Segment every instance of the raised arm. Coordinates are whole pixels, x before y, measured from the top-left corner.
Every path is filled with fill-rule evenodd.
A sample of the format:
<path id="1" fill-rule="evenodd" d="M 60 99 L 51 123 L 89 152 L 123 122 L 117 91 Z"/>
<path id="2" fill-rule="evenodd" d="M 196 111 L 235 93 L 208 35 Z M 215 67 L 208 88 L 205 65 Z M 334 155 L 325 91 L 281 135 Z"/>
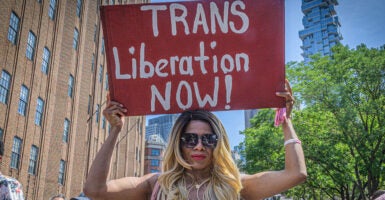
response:
<path id="1" fill-rule="evenodd" d="M 126 199 L 129 197 L 133 199 L 147 199 L 151 194 L 153 186 L 157 178 L 155 174 L 151 174 L 141 177 L 127 177 L 115 180 L 107 181 L 113 151 L 124 122 L 124 113 L 128 111 L 120 104 L 121 103 L 110 101 L 109 96 L 107 98 L 107 105 L 103 113 L 103 114 L 111 125 L 110 133 L 106 140 L 97 154 L 92 164 L 84 187 L 84 191 L 86 195 L 94 200 L 103 199 Z"/>
<path id="2" fill-rule="evenodd" d="M 242 179 L 243 188 L 241 192 L 241 196 L 246 199 L 261 199 L 266 198 L 287 190 L 305 181 L 307 176 L 305 161 L 302 147 L 293 127 L 290 117 L 290 115 L 294 102 L 291 89 L 287 80 L 286 83 L 286 92 L 277 92 L 277 95 L 285 98 L 287 114 L 286 118 L 282 125 L 284 136 L 284 140 L 290 142 L 285 147 L 285 169 L 281 171 L 270 171 L 258 173 L 251 175 L 243 175 L 241 179 Z"/>

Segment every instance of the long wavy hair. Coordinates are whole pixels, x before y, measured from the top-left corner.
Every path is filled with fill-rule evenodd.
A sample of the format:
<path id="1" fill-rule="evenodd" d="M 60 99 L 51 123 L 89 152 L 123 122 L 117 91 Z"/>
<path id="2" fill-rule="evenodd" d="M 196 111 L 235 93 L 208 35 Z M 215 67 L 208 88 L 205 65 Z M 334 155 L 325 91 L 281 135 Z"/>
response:
<path id="1" fill-rule="evenodd" d="M 234 200 L 240 198 L 240 191 L 242 188 L 239 171 L 234 162 L 231 156 L 231 152 L 228 137 L 222 124 L 216 116 L 210 112 L 201 110 L 194 111 L 186 111 L 182 113 L 176 121 L 171 132 L 168 145 L 165 151 L 162 168 L 163 173 L 159 176 L 158 181 L 161 187 L 156 200 L 184 200 L 188 199 L 188 192 L 185 179 L 187 175 L 186 169 L 192 169 L 191 165 L 184 160 L 181 150 L 180 138 L 182 134 L 191 120 L 199 120 L 208 123 L 213 131 L 218 137 L 217 145 L 213 151 L 211 170 L 210 174 L 211 174 L 203 199 L 208 200 L 226 200 L 230 199 Z"/>

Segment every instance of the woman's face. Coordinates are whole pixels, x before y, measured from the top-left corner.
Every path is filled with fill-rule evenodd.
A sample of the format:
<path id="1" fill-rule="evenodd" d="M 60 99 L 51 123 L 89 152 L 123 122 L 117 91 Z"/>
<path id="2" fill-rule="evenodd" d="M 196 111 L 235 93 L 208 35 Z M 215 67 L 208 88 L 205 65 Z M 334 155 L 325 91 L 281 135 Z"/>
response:
<path id="1" fill-rule="evenodd" d="M 191 141 L 191 136 L 197 136 L 198 142 L 195 146 L 190 144 L 191 145 L 185 145 L 181 140 L 182 152 L 183 158 L 192 166 L 193 170 L 200 170 L 207 169 L 211 166 L 212 160 L 212 156 L 215 146 L 209 147 L 205 146 L 202 142 L 202 140 L 207 141 L 208 134 L 213 134 L 213 131 L 208 123 L 203 121 L 197 120 L 191 120 L 187 126 L 184 133 L 182 133 L 182 136 L 188 134 L 190 135 L 186 138 Z"/>

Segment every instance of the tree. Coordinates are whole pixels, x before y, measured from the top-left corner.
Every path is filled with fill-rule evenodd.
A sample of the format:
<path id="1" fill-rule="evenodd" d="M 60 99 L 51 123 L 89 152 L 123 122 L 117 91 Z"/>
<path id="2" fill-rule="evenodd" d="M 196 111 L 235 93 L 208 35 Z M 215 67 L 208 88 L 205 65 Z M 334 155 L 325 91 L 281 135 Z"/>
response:
<path id="1" fill-rule="evenodd" d="M 309 174 L 308 181 L 304 184 L 288 192 L 291 195 L 299 198 L 322 199 L 367 199 L 376 189 L 385 188 L 385 62 L 385 48 L 368 48 L 363 44 L 354 49 L 340 45 L 333 48 L 333 56 L 329 57 L 314 56 L 309 64 L 292 62 L 287 65 L 288 78 L 293 86 L 297 100 L 302 109 L 296 109 L 293 114 L 295 128 L 302 140 Z M 244 168 L 246 172 L 252 172 L 283 167 L 283 160 L 282 134 L 278 134 L 279 130 L 273 128 L 273 111 L 263 111 L 255 117 L 253 127 L 245 131 L 245 150 L 247 162 Z M 273 148 L 276 152 L 269 149 Z"/>

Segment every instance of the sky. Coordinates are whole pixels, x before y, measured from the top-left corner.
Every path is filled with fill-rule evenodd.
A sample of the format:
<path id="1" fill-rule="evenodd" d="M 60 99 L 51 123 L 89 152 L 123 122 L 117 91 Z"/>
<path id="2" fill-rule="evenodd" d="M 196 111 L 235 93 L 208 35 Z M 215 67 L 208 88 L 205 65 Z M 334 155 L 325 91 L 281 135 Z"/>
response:
<path id="1" fill-rule="evenodd" d="M 385 0 L 338 0 L 339 4 L 335 8 L 341 24 L 340 31 L 343 37 L 342 44 L 354 48 L 358 45 L 363 43 L 372 48 L 377 48 L 385 44 Z M 285 0 L 285 62 L 294 61 L 304 61 L 301 55 L 302 51 L 300 47 L 302 43 L 299 37 L 298 32 L 303 29 L 302 20 L 303 14 L 301 10 L 301 0 Z M 245 129 L 244 114 L 244 110 L 236 110 L 234 111 L 227 111 L 213 112 L 217 115 L 224 125 L 230 139 L 231 149 L 243 141 L 244 137 L 239 133 Z M 154 0 L 151 2 L 170 2 L 170 0 Z M 147 119 L 148 119 L 158 116 L 156 115 L 152 116 L 148 116 Z"/>

